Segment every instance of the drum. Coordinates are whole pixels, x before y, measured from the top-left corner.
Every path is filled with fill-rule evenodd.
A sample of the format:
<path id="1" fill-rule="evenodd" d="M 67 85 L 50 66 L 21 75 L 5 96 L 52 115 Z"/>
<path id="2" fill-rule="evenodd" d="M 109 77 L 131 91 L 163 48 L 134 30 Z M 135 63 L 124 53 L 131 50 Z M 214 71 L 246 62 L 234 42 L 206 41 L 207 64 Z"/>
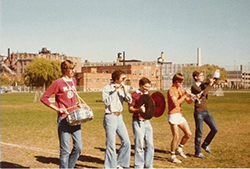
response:
<path id="1" fill-rule="evenodd" d="M 94 115 L 93 116 L 93 111 L 89 108 L 86 107 L 84 108 L 77 109 L 73 111 L 67 116 L 67 120 L 70 126 L 71 124 L 71 126 L 80 125 L 82 123 L 84 123 L 93 119 Z"/>

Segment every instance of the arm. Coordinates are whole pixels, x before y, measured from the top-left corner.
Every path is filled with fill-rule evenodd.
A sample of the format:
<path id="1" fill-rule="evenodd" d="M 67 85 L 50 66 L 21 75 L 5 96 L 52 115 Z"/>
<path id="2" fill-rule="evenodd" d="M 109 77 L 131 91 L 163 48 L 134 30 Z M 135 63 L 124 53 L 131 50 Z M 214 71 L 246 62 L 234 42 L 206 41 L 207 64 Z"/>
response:
<path id="1" fill-rule="evenodd" d="M 59 84 L 55 81 L 56 82 L 53 82 L 51 86 L 47 89 L 41 97 L 40 100 L 41 102 L 50 108 L 58 112 L 63 113 L 64 111 L 64 109 L 63 108 L 59 108 L 53 104 L 49 101 L 50 96 L 57 93 L 58 85 Z"/>
<path id="2" fill-rule="evenodd" d="M 202 96 L 203 96 L 207 95 L 209 91 L 213 85 L 214 84 L 214 80 L 212 78 L 211 80 L 210 78 L 209 83 L 204 83 L 202 84 L 202 88 L 206 88 L 204 89 L 203 90 Z"/>
<path id="3" fill-rule="evenodd" d="M 116 89 L 115 88 L 111 90 L 111 88 L 109 84 L 108 86 L 104 87 L 102 93 L 102 99 L 104 103 L 106 106 L 110 106 L 112 99 L 113 98 L 114 98 L 116 93 Z"/>

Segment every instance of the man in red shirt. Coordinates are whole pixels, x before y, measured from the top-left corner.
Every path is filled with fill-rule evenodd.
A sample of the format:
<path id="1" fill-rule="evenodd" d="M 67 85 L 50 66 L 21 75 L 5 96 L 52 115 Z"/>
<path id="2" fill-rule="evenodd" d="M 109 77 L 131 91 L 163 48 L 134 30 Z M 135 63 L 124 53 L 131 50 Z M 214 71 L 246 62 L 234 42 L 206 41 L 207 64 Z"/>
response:
<path id="1" fill-rule="evenodd" d="M 132 102 L 129 106 L 129 112 L 134 114 L 133 115 L 133 121 L 132 126 L 133 124 L 133 129 L 135 145 L 135 154 L 134 167 L 137 168 L 153 168 L 154 151 L 153 138 L 153 130 L 151 124 L 149 120 L 145 120 L 140 114 L 141 112 L 145 113 L 145 107 L 143 106 L 139 106 L 139 101 L 140 97 L 144 94 L 151 95 L 149 91 L 149 89 L 151 86 L 151 82 L 148 78 L 144 77 L 139 80 L 139 89 L 133 92 L 132 95 Z M 145 152 L 144 149 L 144 140 L 145 142 Z"/>
<path id="2" fill-rule="evenodd" d="M 188 124 L 186 120 L 183 116 L 181 104 L 184 100 L 185 101 L 190 104 L 191 102 L 192 104 L 192 100 L 191 98 L 187 96 L 186 92 L 181 86 L 184 80 L 184 78 L 182 74 L 178 73 L 176 74 L 175 74 L 172 80 L 173 81 L 173 85 L 172 86 L 169 90 L 167 94 L 168 102 L 168 110 L 169 108 L 168 115 L 168 119 L 173 136 L 173 138 L 171 144 L 171 159 L 170 157 L 171 162 L 176 163 L 181 163 L 181 160 L 177 159 L 176 154 L 175 156 L 175 151 L 184 158 L 188 158 L 185 154 L 182 149 L 191 135 L 191 131 Z M 177 146 L 179 138 L 179 133 L 178 128 L 179 128 L 183 131 L 185 135 L 182 138 L 180 143 L 178 147 Z"/>
<path id="3" fill-rule="evenodd" d="M 54 81 L 51 85 L 45 92 L 40 99 L 42 103 L 54 110 L 58 113 L 58 131 L 60 146 L 60 168 L 74 168 L 77 161 L 80 155 L 82 148 L 82 143 L 81 126 L 80 124 L 75 126 L 70 126 L 66 120 L 67 115 L 67 111 L 70 112 L 76 109 L 77 102 L 75 93 L 76 89 L 76 80 L 77 79 L 73 78 L 74 74 L 74 68 L 75 66 L 73 62 L 69 60 L 67 60 L 61 63 L 61 69 L 63 77 L 58 79 Z M 73 149 L 70 154 L 70 135 L 72 135 L 73 141 Z M 54 93 L 55 97 L 55 105 L 50 102 L 49 99 Z M 73 106 L 75 108 L 69 108 Z"/>

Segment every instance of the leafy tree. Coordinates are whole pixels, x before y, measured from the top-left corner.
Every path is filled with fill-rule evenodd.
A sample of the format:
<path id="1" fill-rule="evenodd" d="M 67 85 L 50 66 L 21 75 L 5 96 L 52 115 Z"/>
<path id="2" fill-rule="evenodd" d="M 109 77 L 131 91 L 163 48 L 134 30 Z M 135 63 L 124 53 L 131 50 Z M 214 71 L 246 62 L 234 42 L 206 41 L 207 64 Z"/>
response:
<path id="1" fill-rule="evenodd" d="M 189 65 L 183 68 L 182 69 L 181 71 L 185 78 L 184 85 L 188 86 L 192 84 L 195 81 L 193 80 L 192 73 L 196 70 L 201 70 L 204 74 L 205 77 L 205 81 L 207 81 L 212 78 L 213 78 L 214 74 L 214 73 L 218 68 L 220 71 L 220 76 L 219 80 L 221 81 L 225 81 L 227 76 L 227 73 L 225 69 L 226 68 L 222 68 L 216 65 L 212 65 L 206 64 L 199 67 L 195 65 Z"/>
<path id="2" fill-rule="evenodd" d="M 11 81 L 10 78 L 3 73 L 2 75 L 1 73 L 1 79 L 0 83 L 1 81 L 1 86 L 9 86 L 11 82 L 9 81 Z"/>
<path id="3" fill-rule="evenodd" d="M 42 58 L 35 58 L 26 69 L 23 76 L 24 76 L 24 82 L 27 86 L 31 86 L 31 87 L 35 86 L 39 87 L 43 86 L 44 88 L 49 86 L 52 82 L 61 76 L 60 61 L 58 60 L 53 60 Z"/>

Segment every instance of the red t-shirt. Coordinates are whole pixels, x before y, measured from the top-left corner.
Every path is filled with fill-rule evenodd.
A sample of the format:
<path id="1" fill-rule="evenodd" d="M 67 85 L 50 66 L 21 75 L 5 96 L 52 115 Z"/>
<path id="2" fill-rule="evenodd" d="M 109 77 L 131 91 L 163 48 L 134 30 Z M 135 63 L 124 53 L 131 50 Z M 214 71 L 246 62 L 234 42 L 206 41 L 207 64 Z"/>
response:
<path id="1" fill-rule="evenodd" d="M 132 103 L 128 105 L 130 106 L 129 107 L 137 108 L 141 108 L 139 106 L 139 100 L 142 94 L 143 93 L 138 90 L 135 91 L 131 94 L 132 98 Z M 139 119 L 143 119 L 145 118 L 141 117 L 140 113 L 133 113 L 133 117 L 138 117 Z M 149 95 L 151 95 L 149 91 L 148 94 Z"/>
<path id="2" fill-rule="evenodd" d="M 48 106 L 52 103 L 49 100 L 50 96 L 54 94 L 55 94 L 55 105 L 59 108 L 63 108 L 63 106 L 66 108 L 68 108 L 76 105 L 77 104 L 75 92 L 74 94 L 73 90 L 77 91 L 76 90 L 76 80 L 77 79 L 73 78 L 73 81 L 68 81 L 66 82 L 70 85 L 68 86 L 66 83 L 63 79 L 64 78 L 60 78 L 56 80 L 55 80 L 47 90 L 45 91 L 40 100 L 42 102 L 46 105 Z M 58 111 L 58 116 L 62 116 L 65 117 L 68 115 L 65 113 L 59 113 Z M 76 109 L 75 107 L 73 108 L 68 109 L 68 112 L 70 112 Z"/>

